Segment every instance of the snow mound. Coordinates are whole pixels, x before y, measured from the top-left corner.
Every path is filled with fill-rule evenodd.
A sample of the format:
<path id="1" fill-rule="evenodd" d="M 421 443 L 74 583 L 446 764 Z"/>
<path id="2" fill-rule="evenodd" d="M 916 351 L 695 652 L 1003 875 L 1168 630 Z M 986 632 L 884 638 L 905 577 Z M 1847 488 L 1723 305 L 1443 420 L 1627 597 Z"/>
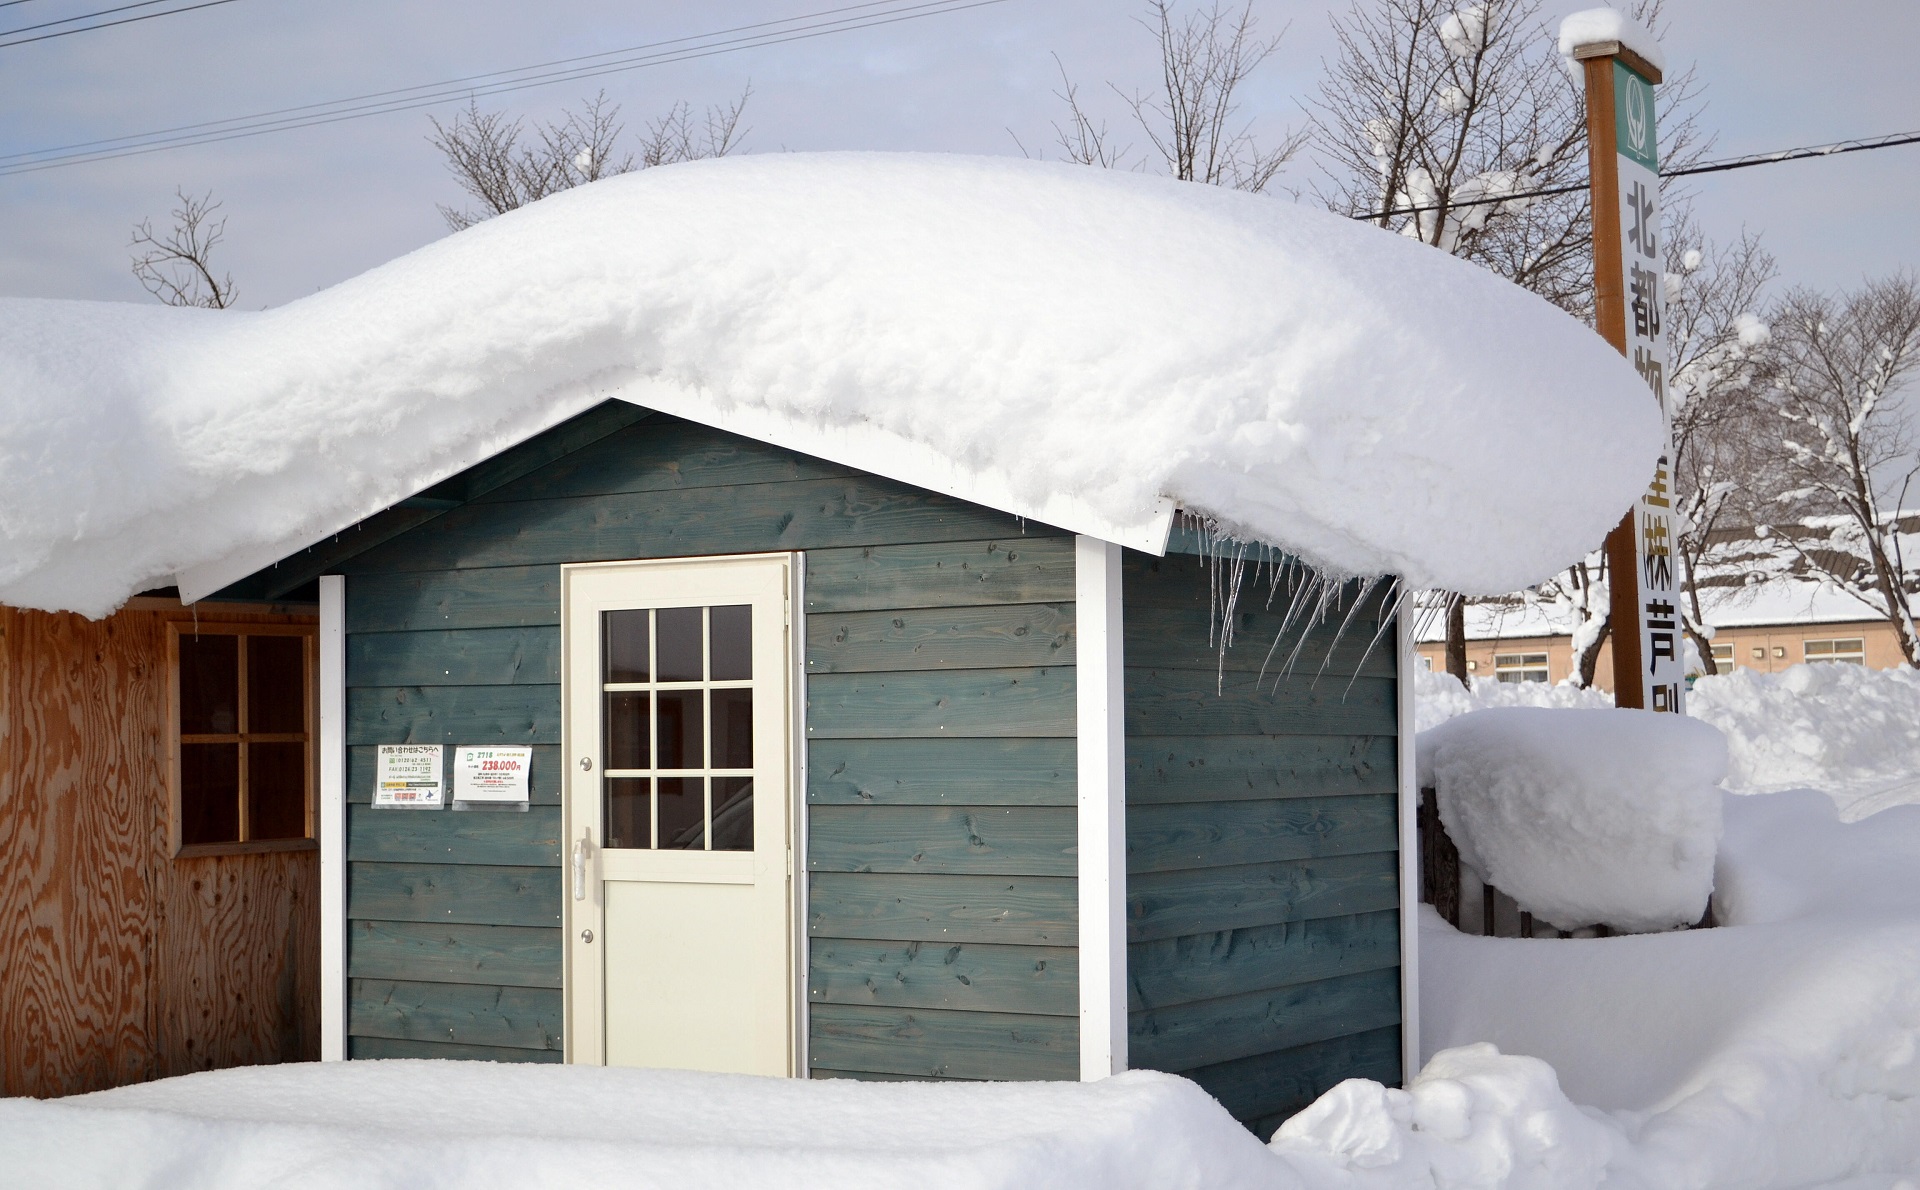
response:
<path id="1" fill-rule="evenodd" d="M 1688 700 L 1689 713 L 1720 728 L 1727 736 L 1730 752 L 1729 787 L 1745 791 L 1769 791 L 1817 786 L 1836 798 L 1848 818 L 1859 818 L 1889 804 L 1920 799 L 1920 672 L 1906 667 L 1878 671 L 1844 664 L 1798 664 L 1773 674 L 1744 669 L 1699 679 Z"/>
<path id="2" fill-rule="evenodd" d="M 1660 930 L 1699 920 L 1712 893 L 1715 852 L 1722 825 L 1719 783 L 1727 769 L 1727 747 L 1717 728 L 1682 716 L 1627 710 L 1508 707 L 1481 710 L 1452 718 L 1417 737 L 1419 784 L 1436 790 L 1441 820 L 1466 864 L 1538 917 L 1566 931 L 1599 922 L 1630 931 Z"/>
<path id="3" fill-rule="evenodd" d="M 1783 1190 L 1840 1183 L 1885 1190 L 1920 1169 L 1920 885 L 1920 807 L 1901 807 L 1846 825 L 1823 794 L 1726 795 L 1726 834 L 1721 848 L 1716 903 L 1726 911 L 1722 928 L 1588 940 L 1490 939 L 1459 933 L 1426 908 L 1421 919 L 1422 1040 L 1432 1050 L 1485 1041 L 1550 1063 L 1566 1096 L 1630 1141 L 1630 1149 L 1613 1160 L 1603 1185 L 1661 1190 Z"/>
<path id="4" fill-rule="evenodd" d="M 1564 57 L 1570 57 L 1575 48 L 1582 45 L 1607 42 L 1618 42 L 1664 74 L 1665 70 L 1664 57 L 1659 43 L 1648 30 L 1622 11 L 1609 7 L 1601 7 L 1576 12 L 1564 18 L 1559 28 L 1558 51 Z"/>
<path id="5" fill-rule="evenodd" d="M 1361 1190 L 1443 1187 L 1447 1190 L 1595 1190 L 1629 1151 L 1620 1128 L 1589 1116 L 1563 1095 L 1552 1067 L 1534 1058 L 1503 1055 L 1493 1045 L 1482 1043 L 1447 1050 L 1435 1055 L 1403 1091 L 1358 1078 L 1341 1083 L 1280 1127 L 1269 1146 L 1303 1170 L 1313 1184 L 1349 1186 Z"/>
<path id="6" fill-rule="evenodd" d="M 1503 682 L 1477 676 L 1469 689 L 1449 673 L 1415 671 L 1416 731 L 1422 732 L 1455 716 L 1486 707 L 1514 706 L 1574 708 L 1609 708 L 1613 706 L 1612 696 L 1606 692 L 1578 686 L 1565 682 L 1554 684 L 1539 682 Z"/>
<path id="7" fill-rule="evenodd" d="M 920 155 L 782 153 L 655 168 L 577 188 L 459 233 L 328 290 L 266 312 L 200 311 L 28 299 L 0 299 L 0 603 L 103 615 L 140 588 L 177 581 L 189 597 L 319 539 L 610 396 L 800 449 L 932 486 L 1081 531 L 1162 523 L 1169 502 L 1343 575 L 1402 574 L 1411 586 L 1502 593 L 1541 579 L 1600 539 L 1644 486 L 1659 448 L 1658 414 L 1630 365 L 1582 324 L 1490 272 L 1387 232 L 1272 198 L 1067 164 Z M 1516 501 L 1506 478 L 1512 458 L 1555 457 L 1581 481 L 1543 485 Z"/>
<path id="8" fill-rule="evenodd" d="M 193 1075 L 56 1101 L 0 1100 L 0 1183 L 41 1188 L 190 1190 L 478 1190 L 612 1186 L 670 1190 L 777 1186 L 793 1190 L 1061 1188 L 1065 1190 L 1294 1190 L 1287 1168 L 1191 1082 L 1142 1071 L 1088 1084 L 869 1083 L 755 1078 L 654 1070 L 406 1060 L 259 1067 Z"/>

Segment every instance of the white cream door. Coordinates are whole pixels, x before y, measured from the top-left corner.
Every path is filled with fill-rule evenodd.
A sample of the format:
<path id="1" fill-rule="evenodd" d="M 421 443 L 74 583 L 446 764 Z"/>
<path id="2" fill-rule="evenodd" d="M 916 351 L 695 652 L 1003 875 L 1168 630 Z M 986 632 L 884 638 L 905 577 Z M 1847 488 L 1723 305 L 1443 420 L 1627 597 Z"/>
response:
<path id="1" fill-rule="evenodd" d="M 779 1075 L 795 1073 L 795 939 L 792 861 L 794 809 L 791 611 L 797 557 L 784 554 L 563 567 L 563 718 L 568 853 L 567 1050 L 569 1061 Z"/>

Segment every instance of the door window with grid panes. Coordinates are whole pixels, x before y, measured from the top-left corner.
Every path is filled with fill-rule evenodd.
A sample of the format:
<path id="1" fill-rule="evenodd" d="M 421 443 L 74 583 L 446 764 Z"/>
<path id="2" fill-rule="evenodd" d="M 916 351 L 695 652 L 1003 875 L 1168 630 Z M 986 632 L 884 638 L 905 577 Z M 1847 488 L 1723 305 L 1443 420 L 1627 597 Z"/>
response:
<path id="1" fill-rule="evenodd" d="M 310 809 L 313 774 L 311 674 L 313 630 L 297 626 L 172 624 L 173 831 L 176 853 L 191 854 L 235 848 L 294 845 L 310 838 Z"/>
<path id="2" fill-rule="evenodd" d="M 753 734 L 752 609 L 750 604 L 609 610 L 601 613 L 606 846 L 611 848 L 740 851 L 753 849 Z"/>

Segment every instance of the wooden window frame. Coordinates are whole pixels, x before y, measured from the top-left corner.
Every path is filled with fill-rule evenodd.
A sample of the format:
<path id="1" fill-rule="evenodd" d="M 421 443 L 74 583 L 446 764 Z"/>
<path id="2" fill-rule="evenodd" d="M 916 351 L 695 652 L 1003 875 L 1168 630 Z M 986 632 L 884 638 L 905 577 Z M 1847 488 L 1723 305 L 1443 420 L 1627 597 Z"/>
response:
<path id="1" fill-rule="evenodd" d="M 198 621 L 169 621 L 166 648 L 166 741 L 169 802 L 169 848 L 173 859 L 310 850 L 317 850 L 316 822 L 318 779 L 318 626 L 313 624 L 280 624 Z M 288 839 L 248 840 L 247 747 L 253 733 L 242 731 L 214 735 L 198 734 L 183 739 L 181 728 L 180 679 L 180 639 L 183 635 L 296 636 L 305 639 L 302 654 L 305 730 L 301 733 L 266 733 L 259 742 L 304 742 L 306 749 L 304 813 L 305 837 Z M 182 744 L 187 743 L 230 743 L 240 745 L 238 812 L 241 840 L 232 842 L 185 844 L 182 839 Z M 238 651 L 237 726 L 244 726 L 247 712 L 247 680 L 246 647 L 243 642 Z M 305 740 L 289 739 L 296 734 L 303 735 Z"/>

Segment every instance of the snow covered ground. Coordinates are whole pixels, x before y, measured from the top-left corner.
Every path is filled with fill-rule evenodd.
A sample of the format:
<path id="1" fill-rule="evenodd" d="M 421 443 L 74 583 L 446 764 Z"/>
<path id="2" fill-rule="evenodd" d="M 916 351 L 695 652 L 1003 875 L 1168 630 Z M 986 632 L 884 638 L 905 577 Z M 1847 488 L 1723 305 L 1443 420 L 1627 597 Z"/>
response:
<path id="1" fill-rule="evenodd" d="M 1920 804 L 1866 811 L 1858 798 L 1790 790 L 1724 794 L 1714 893 L 1722 928 L 1599 939 L 1494 939 L 1460 934 L 1429 912 L 1421 922 L 1423 1071 L 1405 1092 L 1358 1080 L 1338 1086 L 1262 1146 L 1189 1082 L 1142 1071 L 1094 1084 L 871 1084 L 770 1080 L 652 1071 L 408 1062 L 292 1066 L 212 1073 L 52 1102 L 0 1100 L 0 1187 L 575 1187 L 1263 1187 L 1304 1190 L 1914 1190 L 1920 1183 Z M 1754 789 L 1825 768 L 1844 786 L 1920 774 L 1913 735 L 1915 676 L 1833 668 L 1701 681 L 1693 708 L 1726 728 L 1735 779 Z M 1489 703 L 1591 705 L 1597 696 L 1564 688 L 1475 686 L 1428 678 L 1421 685 L 1423 720 Z"/>

